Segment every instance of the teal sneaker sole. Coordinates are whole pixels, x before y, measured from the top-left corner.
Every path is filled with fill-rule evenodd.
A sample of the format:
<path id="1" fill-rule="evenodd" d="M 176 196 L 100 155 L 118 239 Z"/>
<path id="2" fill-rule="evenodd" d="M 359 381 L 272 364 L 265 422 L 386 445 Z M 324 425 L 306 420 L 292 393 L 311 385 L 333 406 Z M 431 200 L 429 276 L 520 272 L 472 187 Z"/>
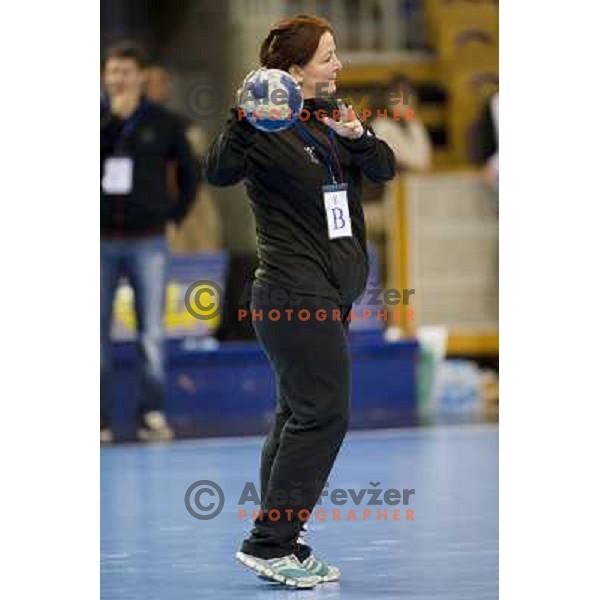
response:
<path id="1" fill-rule="evenodd" d="M 320 577 L 307 574 L 299 576 L 287 576 L 271 568 L 266 561 L 241 552 L 236 552 L 236 559 L 246 567 L 258 574 L 260 578 L 266 580 L 284 585 L 288 587 L 299 589 L 311 589 L 320 583 Z"/>
<path id="2" fill-rule="evenodd" d="M 340 570 L 336 567 L 327 565 L 327 571 L 324 575 L 317 572 L 313 572 L 309 570 L 306 571 L 311 575 L 319 578 L 319 583 L 325 583 L 336 582 L 341 578 L 341 574 Z M 258 578 L 266 582 L 276 583 L 275 581 L 269 578 L 264 575 L 259 574 Z"/>

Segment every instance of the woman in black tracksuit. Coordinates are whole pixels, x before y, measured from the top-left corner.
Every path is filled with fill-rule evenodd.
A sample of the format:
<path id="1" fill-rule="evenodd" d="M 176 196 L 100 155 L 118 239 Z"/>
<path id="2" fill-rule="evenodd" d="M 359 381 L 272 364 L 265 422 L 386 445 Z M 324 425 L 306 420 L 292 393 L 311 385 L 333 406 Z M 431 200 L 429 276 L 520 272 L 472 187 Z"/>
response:
<path id="1" fill-rule="evenodd" d="M 335 54 L 335 43 L 329 22 L 316 17 L 301 16 L 276 23 L 261 47 L 261 66 L 289 71 L 301 85 L 305 109 L 311 117 L 277 134 L 258 131 L 234 110 L 223 132 L 213 144 L 207 162 L 207 181 L 216 186 L 234 185 L 243 178 L 256 220 L 259 258 L 250 306 L 255 311 L 254 328 L 277 376 L 277 416 L 264 445 L 261 464 L 262 519 L 257 519 L 252 533 L 242 546 L 242 553 L 266 560 L 293 554 L 302 562 L 310 556 L 311 548 L 297 542 L 302 525 L 300 510 L 311 511 L 320 496 L 347 430 L 350 398 L 350 367 L 347 317 L 354 299 L 364 290 L 369 272 L 361 194 L 363 175 L 378 183 L 392 179 L 396 170 L 392 151 L 343 107 L 341 123 L 330 118 L 337 106 L 331 97 L 341 65 Z M 347 185 L 347 207 L 343 198 L 325 197 L 333 183 L 338 191 Z M 267 519 L 268 510 L 280 510 L 281 519 Z M 267 316 L 275 308 L 282 317 L 275 321 Z M 298 315 L 303 308 L 311 317 L 303 321 Z"/>

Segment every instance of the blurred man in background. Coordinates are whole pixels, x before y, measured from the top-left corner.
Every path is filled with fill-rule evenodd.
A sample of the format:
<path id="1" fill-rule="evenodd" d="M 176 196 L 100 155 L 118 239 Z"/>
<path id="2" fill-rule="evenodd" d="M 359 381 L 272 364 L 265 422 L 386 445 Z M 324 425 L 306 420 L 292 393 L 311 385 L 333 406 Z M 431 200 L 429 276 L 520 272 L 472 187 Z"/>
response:
<path id="1" fill-rule="evenodd" d="M 179 120 L 185 131 L 186 137 L 194 155 L 197 159 L 202 159 L 207 149 L 207 142 L 205 134 L 201 128 L 191 119 L 184 115 L 174 111 L 172 105 L 173 95 L 171 75 L 165 67 L 154 64 L 146 68 L 146 75 L 145 94 L 149 100 L 170 109 L 174 116 Z"/>
<path id="2" fill-rule="evenodd" d="M 417 113 L 417 93 L 409 79 L 400 75 L 395 75 L 388 85 L 384 95 L 387 114 L 373 121 L 372 127 L 378 138 L 386 142 L 394 153 L 397 169 L 399 175 L 409 172 L 427 171 L 431 168 L 432 158 L 432 145 L 426 128 Z M 394 190 L 398 176 L 386 185 L 382 196 L 364 204 L 365 217 L 369 239 L 373 241 L 377 250 L 383 284 L 386 284 L 387 274 L 386 248 L 387 228 L 391 220 L 386 208 L 392 206 Z"/>
<path id="3" fill-rule="evenodd" d="M 184 222 L 179 227 L 167 226 L 167 235 L 170 249 L 175 253 L 188 253 L 216 251 L 221 248 L 219 215 L 213 199 L 207 188 L 199 185 L 197 189 L 196 197 Z M 176 99 L 181 96 L 181 90 L 178 91 L 172 76 L 168 69 L 155 63 L 147 68 L 147 75 L 145 88 L 148 99 L 164 106 L 173 111 Z M 180 112 L 172 112 L 180 120 L 197 165 L 200 170 L 207 150 L 207 139 L 205 131 L 201 128 L 197 122 Z M 169 182 L 174 178 L 170 177 Z"/>
<path id="4" fill-rule="evenodd" d="M 226 189 L 211 187 L 199 188 L 197 197 L 184 224 L 175 231 L 171 228 L 167 229 L 170 248 L 177 252 L 205 252 L 220 249 L 227 253 L 227 261 L 224 290 L 218 328 L 205 341 L 208 347 L 216 347 L 219 342 L 249 339 L 255 338 L 253 328 L 249 320 L 239 320 L 238 308 L 247 308 L 244 299 L 257 267 L 255 230 L 254 217 L 247 199 L 244 185 L 240 184 Z M 146 92 L 149 99 L 169 107 L 173 103 L 174 83 L 167 68 L 159 65 L 152 65 L 147 69 Z M 195 157 L 198 161 L 203 163 L 207 148 L 206 135 L 197 122 L 183 114 L 178 114 Z"/>
<path id="5" fill-rule="evenodd" d="M 137 436 L 140 440 L 166 440 L 173 436 L 164 414 L 165 365 L 163 343 L 164 301 L 168 252 L 164 233 L 167 222 L 181 223 L 195 196 L 198 172 L 181 123 L 172 113 L 148 100 L 143 94 L 146 78 L 147 57 L 144 49 L 134 42 L 120 42 L 107 50 L 103 64 L 103 79 L 105 91 L 101 106 L 101 413 L 101 442 L 110 442 L 113 438 L 110 422 L 110 396 L 111 348 L 110 337 L 114 297 L 121 277 L 126 276 L 134 292 L 134 307 L 137 327 L 140 376 Z M 167 176 L 169 168 L 174 168 L 177 191 L 176 199 L 168 193 Z"/>
<path id="6" fill-rule="evenodd" d="M 417 93 L 409 79 L 398 74 L 389 83 L 386 94 L 387 107 L 387 117 L 374 120 L 373 129 L 377 136 L 388 144 L 395 154 L 398 172 L 415 171 L 425 171 L 431 168 L 431 157 L 432 153 L 431 144 L 427 130 L 417 113 L 418 107 Z"/>
<path id="7" fill-rule="evenodd" d="M 484 181 L 491 191 L 498 196 L 499 190 L 499 93 L 495 92 L 485 104 L 480 126 L 480 135 L 481 157 L 484 167 L 482 172 Z"/>

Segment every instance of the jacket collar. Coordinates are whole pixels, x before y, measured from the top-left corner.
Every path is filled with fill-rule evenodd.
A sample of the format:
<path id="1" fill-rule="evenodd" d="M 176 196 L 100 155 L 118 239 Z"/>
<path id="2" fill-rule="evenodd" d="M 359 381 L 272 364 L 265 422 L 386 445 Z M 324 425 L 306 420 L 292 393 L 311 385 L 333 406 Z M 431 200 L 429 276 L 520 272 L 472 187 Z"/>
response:
<path id="1" fill-rule="evenodd" d="M 332 111 L 337 108 L 337 104 L 334 97 L 318 97 L 316 98 L 311 98 L 305 99 L 303 107 L 307 110 L 312 114 L 318 110 L 325 110 L 330 117 Z"/>

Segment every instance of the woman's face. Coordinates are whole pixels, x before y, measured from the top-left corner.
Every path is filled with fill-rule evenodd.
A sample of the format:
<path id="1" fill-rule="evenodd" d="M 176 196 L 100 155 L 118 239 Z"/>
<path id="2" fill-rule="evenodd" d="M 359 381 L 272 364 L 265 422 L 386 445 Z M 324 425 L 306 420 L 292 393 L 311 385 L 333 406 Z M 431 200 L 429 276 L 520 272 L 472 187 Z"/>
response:
<path id="1" fill-rule="evenodd" d="M 303 67 L 294 66 L 289 70 L 295 79 L 301 83 L 302 93 L 304 98 L 309 98 L 329 96 L 336 91 L 336 86 L 335 81 L 338 73 L 342 68 L 342 64 L 337 57 L 334 36 L 329 32 L 325 32 L 321 37 L 317 49 L 309 62 Z"/>

